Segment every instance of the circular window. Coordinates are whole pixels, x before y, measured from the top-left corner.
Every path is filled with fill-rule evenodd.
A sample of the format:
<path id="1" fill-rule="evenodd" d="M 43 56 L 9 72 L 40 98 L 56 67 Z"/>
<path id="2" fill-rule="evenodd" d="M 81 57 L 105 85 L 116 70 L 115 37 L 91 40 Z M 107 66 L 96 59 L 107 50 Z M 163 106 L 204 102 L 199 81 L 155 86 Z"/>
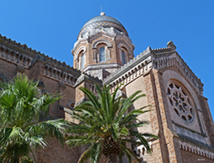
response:
<path id="1" fill-rule="evenodd" d="M 170 82 L 168 86 L 167 91 L 168 99 L 170 108 L 175 112 L 177 116 L 181 118 L 183 121 L 188 122 L 192 122 L 194 118 L 193 107 L 192 102 L 186 91 L 180 86 L 179 85 L 172 82 Z"/>

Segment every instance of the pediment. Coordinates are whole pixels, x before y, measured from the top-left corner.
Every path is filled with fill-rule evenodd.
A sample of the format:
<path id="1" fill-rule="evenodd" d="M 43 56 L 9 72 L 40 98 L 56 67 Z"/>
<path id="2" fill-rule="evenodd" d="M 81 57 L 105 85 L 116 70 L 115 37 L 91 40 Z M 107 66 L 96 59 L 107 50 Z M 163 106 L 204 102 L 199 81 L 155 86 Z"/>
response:
<path id="1" fill-rule="evenodd" d="M 189 67 L 184 61 L 177 53 L 178 52 L 174 52 L 172 53 L 160 55 L 154 55 L 153 64 L 153 68 L 157 69 L 158 70 L 163 72 L 163 71 L 171 68 L 177 71 L 183 76 L 185 77 L 185 78 L 192 86 L 198 93 L 202 95 L 203 91 L 203 85 L 201 81 L 192 71 Z"/>

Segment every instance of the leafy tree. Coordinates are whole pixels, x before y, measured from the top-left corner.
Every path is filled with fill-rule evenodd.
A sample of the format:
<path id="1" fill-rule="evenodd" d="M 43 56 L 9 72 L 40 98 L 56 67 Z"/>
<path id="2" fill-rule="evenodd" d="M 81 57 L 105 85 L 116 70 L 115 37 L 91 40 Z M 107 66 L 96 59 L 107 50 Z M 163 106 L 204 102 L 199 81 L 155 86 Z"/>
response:
<path id="1" fill-rule="evenodd" d="M 19 75 L 10 83 L 5 83 L 1 86 L 0 95 L 0 155 L 3 162 L 9 162 L 13 163 L 24 162 L 32 162 L 36 161 L 34 155 L 33 151 L 35 151 L 37 147 L 43 147 L 47 146 L 46 140 L 44 140 L 46 136 L 54 136 L 59 139 L 63 141 L 63 133 L 65 129 L 65 121 L 61 119 L 51 120 L 44 121 L 40 120 L 41 115 L 47 115 L 49 111 L 49 105 L 59 99 L 59 96 L 55 97 L 51 95 L 47 94 L 41 94 L 37 87 L 37 83 L 28 80 L 26 76 Z M 33 158 L 33 161 L 29 156 L 30 154 Z"/>
<path id="2" fill-rule="evenodd" d="M 80 90 L 85 93 L 88 99 L 79 105 L 73 110 L 72 115 L 73 118 L 79 120 L 80 123 L 72 125 L 69 130 L 71 134 L 66 142 L 72 147 L 84 145 L 88 146 L 79 159 L 79 163 L 84 163 L 89 157 L 92 163 L 97 163 L 103 153 L 106 156 L 108 161 L 113 162 L 118 162 L 119 158 L 121 159 L 124 154 L 125 154 L 131 163 L 132 156 L 138 159 L 132 150 L 125 145 L 128 143 L 134 145 L 144 145 L 150 153 L 151 150 L 148 144 L 147 138 L 152 138 L 156 139 L 157 136 L 147 133 L 139 133 L 135 128 L 143 126 L 148 122 L 137 119 L 137 117 L 142 114 L 150 110 L 145 110 L 146 106 L 139 109 L 130 110 L 130 108 L 134 102 L 145 95 L 138 91 L 131 95 L 130 97 L 126 98 L 117 97 L 117 94 L 119 87 L 111 94 L 110 87 L 106 86 L 102 88 L 96 86 L 97 96 L 87 89 L 82 87 Z"/>

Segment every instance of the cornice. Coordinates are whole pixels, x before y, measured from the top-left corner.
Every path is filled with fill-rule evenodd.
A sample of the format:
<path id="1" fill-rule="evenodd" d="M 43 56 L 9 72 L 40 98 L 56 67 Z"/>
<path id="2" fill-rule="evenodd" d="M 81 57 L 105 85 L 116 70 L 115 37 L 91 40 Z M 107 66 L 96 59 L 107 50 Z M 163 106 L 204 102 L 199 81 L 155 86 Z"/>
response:
<path id="1" fill-rule="evenodd" d="M 55 80 L 60 81 L 66 84 L 70 85 L 74 87 L 75 83 L 76 83 L 77 79 L 81 74 L 82 73 L 78 70 L 72 68 L 74 67 L 72 67 L 64 65 L 64 67 L 57 68 L 57 67 L 47 63 L 46 62 L 43 73 L 44 75 L 45 76 L 46 76 Z"/>
<path id="2" fill-rule="evenodd" d="M 128 45 L 132 52 L 135 48 L 136 47 L 132 44 L 132 40 L 128 37 L 123 35 L 117 35 L 116 38 L 116 40 L 121 41 L 122 40 Z"/>
<path id="3" fill-rule="evenodd" d="M 179 139 L 180 139 L 179 142 L 180 149 L 184 150 L 185 151 L 193 153 L 200 156 L 208 158 L 214 160 L 214 151 L 213 147 L 210 146 L 206 144 L 201 143 L 192 139 L 188 137 L 186 137 L 182 135 L 178 135 Z"/>
<path id="4" fill-rule="evenodd" d="M 104 64 L 99 64 L 89 65 L 82 71 L 86 72 L 90 70 L 106 69 L 117 68 L 121 67 L 119 64 L 115 63 L 106 63 Z"/>
<path id="5" fill-rule="evenodd" d="M 24 53 L 29 56 L 33 58 L 40 54 L 43 55 L 45 55 L 40 52 L 41 51 L 36 51 L 35 49 L 29 48 L 26 44 L 22 44 L 15 41 L 16 40 L 10 40 L 12 39 L 5 37 L 7 36 L 2 36 L 0 33 L 0 44 L 6 46 L 6 47 L 11 49 L 15 51 L 17 51 L 21 53 Z"/>
<path id="6" fill-rule="evenodd" d="M 181 73 L 182 73 L 185 78 L 196 91 L 197 93 L 202 95 L 203 93 L 203 83 L 201 83 L 201 81 L 192 71 L 187 65 L 182 58 L 178 55 L 176 51 L 175 52 L 176 47 L 172 41 L 171 41 L 167 43 L 167 47 L 165 48 L 156 49 L 152 49 L 149 47 L 142 53 L 123 66 L 114 73 L 109 76 L 104 80 L 104 84 L 111 84 L 116 85 L 121 82 L 126 81 L 127 82 L 126 78 L 129 78 L 129 82 L 130 82 L 139 76 L 147 74 L 150 69 L 152 68 L 156 69 L 160 71 L 163 70 L 163 71 L 167 68 L 174 67 Z M 131 79 L 128 77 L 133 75 L 131 74 L 138 74 L 133 76 L 135 76 L 135 77 L 131 77 Z"/>
<path id="7" fill-rule="evenodd" d="M 129 83 L 133 79 L 141 75 L 144 75 L 150 71 L 152 65 L 152 58 L 151 49 L 149 46 L 145 51 L 136 57 L 131 60 L 126 64 L 119 69 L 118 68 L 117 72 L 112 74 L 104 80 L 104 84 L 110 84 L 117 85 L 117 83 L 120 83 L 130 76 L 132 76 L 131 79 L 129 79 Z M 128 81 L 124 81 L 127 83 Z M 136 74 L 133 76 L 131 75 Z"/>
<path id="8" fill-rule="evenodd" d="M 152 52 L 154 53 L 153 63 L 153 67 L 158 70 L 163 70 L 167 68 L 174 67 L 181 73 L 182 73 L 184 77 L 196 91 L 197 92 L 202 95 L 203 93 L 203 84 L 199 78 L 195 75 L 189 67 L 184 61 L 178 54 L 177 52 L 174 51 L 168 52 L 168 54 L 163 54 L 165 53 L 160 54 Z"/>
<path id="9" fill-rule="evenodd" d="M 22 66 L 25 68 L 29 68 L 30 66 L 33 62 L 33 57 L 30 56 L 22 53 L 19 51 L 15 50 L 10 47 L 8 47 L 4 45 L 0 42 L 0 58 L 14 64 Z"/>
<path id="10" fill-rule="evenodd" d="M 59 61 L 42 53 L 39 51 L 34 50 L 31 48 L 30 48 L 25 44 L 17 43 L 17 42 L 7 38 L 4 36 L 0 35 L 0 50 L 2 49 L 3 52 L 0 57 L 1 58 L 13 63 L 20 65 L 21 63 L 25 68 L 29 68 L 33 66 L 37 61 L 41 61 L 49 67 L 52 67 L 61 71 L 64 71 L 68 73 L 71 73 L 77 76 L 81 74 L 82 73 L 78 70 L 68 65 L 64 62 Z"/>
<path id="11" fill-rule="evenodd" d="M 90 83 L 94 83 L 99 84 L 101 85 L 102 83 L 101 79 L 100 81 L 99 78 L 92 76 L 91 75 L 84 72 L 83 71 L 77 80 L 74 86 L 75 87 L 79 86 L 81 83 L 86 81 Z"/>
<path id="12" fill-rule="evenodd" d="M 152 49 L 152 52 L 158 54 L 168 53 L 176 50 L 176 47 L 172 41 L 170 41 L 167 43 L 167 47 L 164 48 Z"/>
<path id="13" fill-rule="evenodd" d="M 91 42 L 95 39 L 101 36 L 104 36 L 110 39 L 113 39 L 114 40 L 116 36 L 122 37 L 129 41 L 131 43 L 132 43 L 131 39 L 125 34 L 122 31 L 122 33 L 112 27 L 113 28 L 102 28 L 104 27 L 96 29 L 95 29 L 91 31 L 84 35 L 84 37 L 78 37 L 78 39 L 74 45 L 73 50 L 71 51 L 75 51 L 79 44 L 83 42 L 84 41 Z M 135 46 L 131 47 L 134 49 L 133 47 Z"/>

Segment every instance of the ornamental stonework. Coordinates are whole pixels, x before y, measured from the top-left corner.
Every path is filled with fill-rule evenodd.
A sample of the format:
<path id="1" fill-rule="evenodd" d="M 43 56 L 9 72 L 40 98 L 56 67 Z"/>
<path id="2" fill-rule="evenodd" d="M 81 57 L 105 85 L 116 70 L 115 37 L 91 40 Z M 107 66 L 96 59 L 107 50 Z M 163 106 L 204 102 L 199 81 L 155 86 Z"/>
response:
<path id="1" fill-rule="evenodd" d="M 194 112 L 193 105 L 191 101 L 190 97 L 185 90 L 179 84 L 172 82 L 171 81 L 168 85 L 167 89 L 167 93 L 170 110 L 171 108 L 175 114 L 183 121 L 187 123 L 189 123 L 193 121 L 194 119 Z"/>

